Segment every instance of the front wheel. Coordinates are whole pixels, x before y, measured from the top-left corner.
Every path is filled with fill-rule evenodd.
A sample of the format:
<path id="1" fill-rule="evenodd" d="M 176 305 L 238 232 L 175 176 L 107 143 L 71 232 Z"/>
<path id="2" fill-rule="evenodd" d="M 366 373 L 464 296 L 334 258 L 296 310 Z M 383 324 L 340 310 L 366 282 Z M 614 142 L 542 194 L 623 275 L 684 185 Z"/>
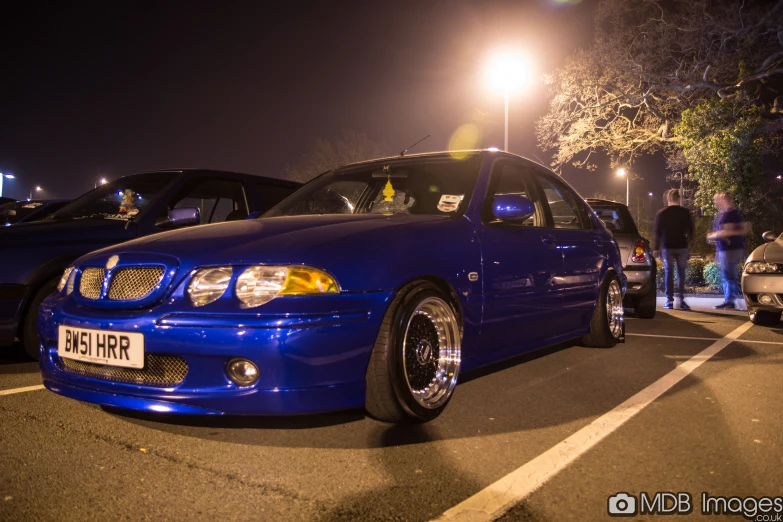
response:
<path id="1" fill-rule="evenodd" d="M 609 273 L 605 278 L 601 286 L 596 304 L 590 324 L 590 332 L 582 340 L 583 344 L 589 347 L 610 348 L 616 345 L 624 336 L 624 316 L 622 291 L 619 280 L 615 274 Z"/>
<path id="2" fill-rule="evenodd" d="M 767 326 L 773 326 L 777 325 L 780 321 L 781 317 L 781 312 L 768 311 L 760 310 L 755 311 L 751 311 L 749 315 L 751 322 L 756 325 Z"/>
<path id="3" fill-rule="evenodd" d="M 373 417 L 381 421 L 398 423 L 407 421 L 425 422 L 435 418 L 443 411 L 451 398 L 458 378 L 461 361 L 461 328 L 455 308 L 448 296 L 430 282 L 418 282 L 406 286 L 396 296 L 383 319 L 371 356 L 366 375 L 366 410 Z"/>
<path id="4" fill-rule="evenodd" d="M 47 282 L 36 292 L 31 301 L 23 320 L 21 340 L 25 350 L 30 357 L 37 361 L 40 357 L 40 343 L 37 329 L 38 323 L 38 310 L 44 299 L 53 293 L 56 289 L 59 278 L 55 278 Z"/>

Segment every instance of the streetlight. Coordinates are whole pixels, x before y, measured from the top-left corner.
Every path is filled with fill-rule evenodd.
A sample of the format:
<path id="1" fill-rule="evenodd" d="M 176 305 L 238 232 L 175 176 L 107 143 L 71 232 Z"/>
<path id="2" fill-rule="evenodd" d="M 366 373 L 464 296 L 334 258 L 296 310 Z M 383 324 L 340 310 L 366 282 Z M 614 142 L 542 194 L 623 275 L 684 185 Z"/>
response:
<path id="1" fill-rule="evenodd" d="M 653 197 L 654 193 L 653 192 L 649 192 L 648 195 L 649 197 Z"/>
<path id="2" fill-rule="evenodd" d="M 1 173 L 0 171 L 0 197 L 2 197 L 3 189 L 4 179 L 14 179 L 15 177 L 13 174 L 9 173 Z"/>
<path id="3" fill-rule="evenodd" d="M 630 177 L 627 172 L 625 168 L 619 168 L 617 171 L 617 175 L 621 177 L 625 177 L 626 179 L 626 206 L 630 205 L 629 204 L 629 181 Z"/>
<path id="4" fill-rule="evenodd" d="M 529 61 L 521 54 L 509 52 L 503 52 L 495 55 L 489 62 L 487 72 L 489 83 L 495 88 L 503 91 L 504 95 L 505 107 L 504 150 L 508 152 L 509 96 L 511 91 L 515 91 L 521 89 L 529 82 L 531 74 L 531 69 Z"/>
<path id="5" fill-rule="evenodd" d="M 33 196 L 33 191 L 37 192 L 41 192 L 43 189 L 39 186 L 36 185 L 34 188 L 35 189 L 31 188 L 29 196 L 28 201 L 32 200 Z"/>
<path id="6" fill-rule="evenodd" d="M 94 188 L 97 188 L 98 185 L 104 185 L 108 183 L 108 181 L 106 178 L 102 177 L 99 178 L 101 179 L 97 179 L 96 177 L 96 181 L 94 185 Z"/>

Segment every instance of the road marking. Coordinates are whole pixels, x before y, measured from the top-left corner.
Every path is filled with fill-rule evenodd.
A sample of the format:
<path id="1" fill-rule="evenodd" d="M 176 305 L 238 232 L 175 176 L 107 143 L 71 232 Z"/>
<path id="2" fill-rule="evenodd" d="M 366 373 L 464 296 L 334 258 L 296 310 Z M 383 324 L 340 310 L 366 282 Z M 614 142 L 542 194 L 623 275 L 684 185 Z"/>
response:
<path id="1" fill-rule="evenodd" d="M 657 338 L 685 339 L 688 340 L 703 340 L 716 341 L 722 338 L 712 337 L 702 337 L 680 336 L 663 335 L 653 334 L 626 333 L 626 336 L 633 336 Z M 778 345 L 783 345 L 783 342 L 766 341 L 743 339 L 736 339 L 735 342 L 741 342 L 765 344 Z"/>
<path id="2" fill-rule="evenodd" d="M 442 514 L 438 521 L 457 521 L 461 522 L 490 521 L 500 516 L 529 495 L 566 467 L 592 448 L 647 406 L 752 327 L 752 322 L 747 322 L 715 342 L 698 354 L 681 364 L 652 384 L 566 439 L 499 480 Z"/>
<path id="3" fill-rule="evenodd" d="M 0 390 L 0 396 L 21 393 L 43 389 L 44 389 L 44 385 L 37 385 L 25 387 L 6 390 Z"/>
<path id="4" fill-rule="evenodd" d="M 716 341 L 722 339 L 719 337 L 702 337 L 680 336 L 662 335 L 652 334 L 626 333 L 626 336 L 635 336 L 644 337 L 663 338 L 680 339 L 695 340 L 703 340 Z"/>

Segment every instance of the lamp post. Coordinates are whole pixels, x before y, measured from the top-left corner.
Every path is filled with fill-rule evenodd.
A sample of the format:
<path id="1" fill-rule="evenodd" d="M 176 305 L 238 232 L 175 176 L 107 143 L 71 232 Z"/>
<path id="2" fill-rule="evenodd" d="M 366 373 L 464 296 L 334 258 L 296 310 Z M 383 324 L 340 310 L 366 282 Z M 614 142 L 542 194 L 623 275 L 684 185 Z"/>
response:
<path id="1" fill-rule="evenodd" d="M 630 205 L 629 200 L 629 182 L 630 176 L 627 172 L 625 168 L 619 168 L 617 171 L 617 175 L 621 177 L 625 177 L 626 181 L 626 206 Z"/>
<path id="2" fill-rule="evenodd" d="M 4 178 L 5 179 L 14 179 L 15 177 L 13 174 L 9 173 L 0 173 L 0 197 L 2 197 L 3 193 Z"/>
<path id="3" fill-rule="evenodd" d="M 517 53 L 506 52 L 495 55 L 490 61 L 488 67 L 488 78 L 491 85 L 498 90 L 502 90 L 504 97 L 504 151 L 508 151 L 509 103 L 509 99 L 511 92 L 521 89 L 529 82 L 530 76 L 530 65 L 528 61 L 525 57 Z"/>
<path id="4" fill-rule="evenodd" d="M 33 192 L 41 192 L 43 189 L 39 186 L 37 185 L 33 188 L 31 188 L 30 193 L 28 199 L 28 201 L 33 199 Z"/>

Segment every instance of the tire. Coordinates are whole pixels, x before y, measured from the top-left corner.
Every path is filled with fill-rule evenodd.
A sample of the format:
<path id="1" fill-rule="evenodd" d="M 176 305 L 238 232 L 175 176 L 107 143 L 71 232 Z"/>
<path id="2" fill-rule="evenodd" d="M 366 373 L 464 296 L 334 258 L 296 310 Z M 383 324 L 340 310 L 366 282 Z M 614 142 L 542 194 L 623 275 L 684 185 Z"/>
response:
<path id="1" fill-rule="evenodd" d="M 461 357 L 462 329 L 458 314 L 450 298 L 431 282 L 422 281 L 412 283 L 402 288 L 392 302 L 384 317 L 371 355 L 366 374 L 366 409 L 369 415 L 378 420 L 391 423 L 424 422 L 434 419 L 444 410 L 451 398 L 458 379 Z M 415 349 L 410 349 L 415 342 Z"/>
<path id="2" fill-rule="evenodd" d="M 615 274 L 610 272 L 605 278 L 601 286 L 595 308 L 590 323 L 590 332 L 582 338 L 582 342 L 586 347 L 607 348 L 614 347 L 620 340 L 623 335 L 624 323 L 624 314 L 622 304 L 622 292 L 619 280 Z M 608 308 L 613 310 L 611 317 Z"/>
<path id="3" fill-rule="evenodd" d="M 637 299 L 634 308 L 636 317 L 643 319 L 654 319 L 656 312 L 656 299 L 657 297 L 655 287 L 651 286 L 647 293 Z"/>
<path id="4" fill-rule="evenodd" d="M 37 329 L 37 320 L 38 310 L 44 299 L 50 295 L 56 290 L 59 278 L 55 278 L 46 282 L 35 294 L 23 318 L 24 322 L 21 329 L 22 334 L 21 340 L 25 350 L 30 357 L 37 361 L 40 357 L 40 352 L 39 339 Z"/>
<path id="5" fill-rule="evenodd" d="M 780 322 L 781 318 L 781 312 L 759 310 L 755 311 L 751 311 L 749 315 L 751 322 L 756 325 L 767 326 L 776 326 Z"/>

